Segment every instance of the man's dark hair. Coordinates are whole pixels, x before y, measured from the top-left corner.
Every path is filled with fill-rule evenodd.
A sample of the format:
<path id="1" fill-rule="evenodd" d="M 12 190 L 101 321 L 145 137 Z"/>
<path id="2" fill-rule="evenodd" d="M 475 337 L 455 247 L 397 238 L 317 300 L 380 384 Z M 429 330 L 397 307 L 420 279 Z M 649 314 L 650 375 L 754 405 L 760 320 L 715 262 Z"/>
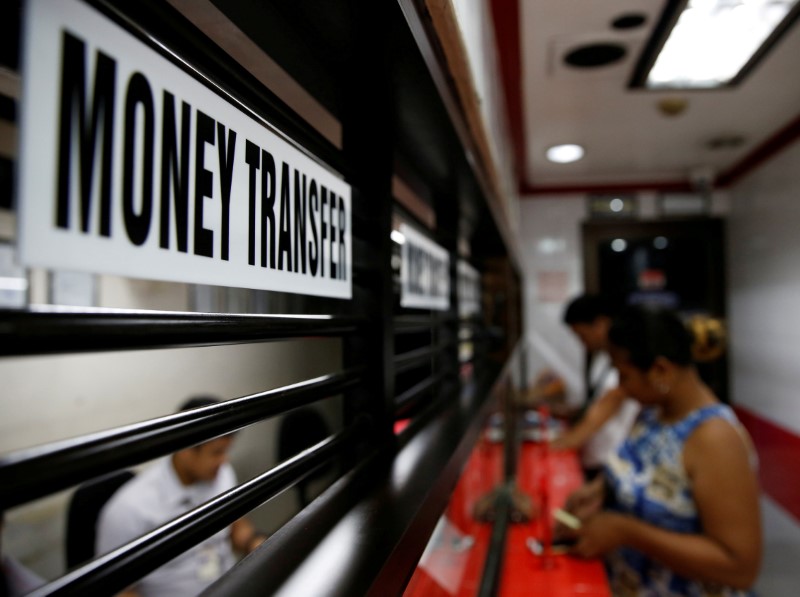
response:
<path id="1" fill-rule="evenodd" d="M 193 396 L 184 401 L 178 408 L 178 412 L 180 412 L 214 404 L 219 404 L 221 400 L 211 395 L 196 395 L 198 396 Z"/>
<path id="2" fill-rule="evenodd" d="M 574 298 L 567 306 L 563 315 L 563 322 L 568 325 L 583 324 L 593 323 L 599 317 L 604 316 L 612 318 L 616 315 L 619 309 L 619 303 L 604 295 L 587 293 Z"/>

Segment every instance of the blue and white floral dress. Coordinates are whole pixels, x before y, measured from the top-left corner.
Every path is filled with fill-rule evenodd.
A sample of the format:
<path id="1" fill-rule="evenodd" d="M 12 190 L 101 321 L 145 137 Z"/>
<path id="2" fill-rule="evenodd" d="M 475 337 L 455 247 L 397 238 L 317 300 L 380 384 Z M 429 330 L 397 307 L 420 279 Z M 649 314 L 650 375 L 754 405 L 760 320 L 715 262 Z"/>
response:
<path id="1" fill-rule="evenodd" d="M 626 440 L 615 455 L 610 458 L 606 467 L 610 509 L 629 514 L 656 526 L 678 532 L 695 534 L 701 532 L 701 523 L 693 497 L 691 483 L 683 465 L 683 449 L 686 440 L 700 424 L 712 418 L 721 417 L 738 428 L 741 426 L 732 410 L 724 404 L 714 404 L 694 411 L 681 421 L 670 424 L 660 422 L 658 408 L 650 408 L 642 411 Z M 684 578 L 638 551 L 623 546 L 608 555 L 607 562 L 613 594 L 617 597 L 665 597 L 669 596 L 714 597 L 738 597 L 751 596 L 750 592 Z"/>

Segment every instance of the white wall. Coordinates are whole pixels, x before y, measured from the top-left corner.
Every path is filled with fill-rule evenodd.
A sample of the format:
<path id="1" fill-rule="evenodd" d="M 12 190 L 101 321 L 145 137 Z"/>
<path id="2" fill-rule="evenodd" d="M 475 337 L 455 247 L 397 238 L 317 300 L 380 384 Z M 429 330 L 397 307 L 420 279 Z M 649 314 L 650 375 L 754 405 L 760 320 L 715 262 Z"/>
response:
<path id="1" fill-rule="evenodd" d="M 800 185 L 800 143 L 795 143 L 748 177 L 733 190 L 728 228 L 729 325 L 732 341 L 731 350 L 732 392 L 736 402 L 796 433 L 800 433 L 800 403 L 797 396 L 800 383 L 800 318 L 797 311 L 800 298 L 800 203 L 797 196 Z"/>
<path id="2" fill-rule="evenodd" d="M 800 143 L 794 143 L 738 184 L 732 192 L 728 229 L 728 296 L 731 366 L 731 389 L 734 402 L 795 434 L 800 433 L 800 403 L 797 396 L 800 383 L 800 319 L 797 315 L 797 306 L 800 302 L 800 202 L 797 197 L 800 186 Z M 798 578 L 797 562 L 800 557 L 800 526 L 797 519 L 765 496 L 762 502 L 765 539 L 765 550 L 761 576 L 757 588 L 760 594 L 778 597 L 796 595 Z M 796 462 L 761 462 L 762 467 L 778 467 L 790 474 Z"/>
<path id="3" fill-rule="evenodd" d="M 521 201 L 520 249 L 524 281 L 523 299 L 525 316 L 525 335 L 527 343 L 527 371 L 531 380 L 545 367 L 555 370 L 567 383 L 570 400 L 578 402 L 584 397 L 582 372 L 584 353 L 579 343 L 561 322 L 562 313 L 566 302 L 583 291 L 583 272 L 581 226 L 586 214 L 586 202 L 583 195 L 538 197 Z"/>

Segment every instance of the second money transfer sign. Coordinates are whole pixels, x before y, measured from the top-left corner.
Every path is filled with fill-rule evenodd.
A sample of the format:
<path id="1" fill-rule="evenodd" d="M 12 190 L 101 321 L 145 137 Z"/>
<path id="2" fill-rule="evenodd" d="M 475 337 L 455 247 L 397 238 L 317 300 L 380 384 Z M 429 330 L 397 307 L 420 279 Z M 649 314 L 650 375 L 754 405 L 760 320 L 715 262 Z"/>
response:
<path id="1" fill-rule="evenodd" d="M 399 230 L 405 239 L 402 248 L 401 273 L 401 306 L 408 308 L 420 308 L 436 310 L 448 310 L 450 305 L 450 267 L 449 252 L 409 226 L 402 224 Z"/>

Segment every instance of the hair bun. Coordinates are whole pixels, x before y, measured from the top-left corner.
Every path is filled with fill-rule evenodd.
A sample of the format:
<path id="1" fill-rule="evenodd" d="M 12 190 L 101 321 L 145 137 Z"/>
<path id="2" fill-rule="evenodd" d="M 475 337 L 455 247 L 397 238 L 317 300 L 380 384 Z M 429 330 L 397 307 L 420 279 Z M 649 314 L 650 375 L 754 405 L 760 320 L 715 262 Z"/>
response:
<path id="1" fill-rule="evenodd" d="M 692 335 L 693 340 L 691 350 L 693 360 L 697 362 L 710 362 L 720 357 L 725 351 L 727 344 L 727 331 L 724 323 L 721 319 L 705 315 L 694 315 L 687 321 L 687 328 Z"/>

